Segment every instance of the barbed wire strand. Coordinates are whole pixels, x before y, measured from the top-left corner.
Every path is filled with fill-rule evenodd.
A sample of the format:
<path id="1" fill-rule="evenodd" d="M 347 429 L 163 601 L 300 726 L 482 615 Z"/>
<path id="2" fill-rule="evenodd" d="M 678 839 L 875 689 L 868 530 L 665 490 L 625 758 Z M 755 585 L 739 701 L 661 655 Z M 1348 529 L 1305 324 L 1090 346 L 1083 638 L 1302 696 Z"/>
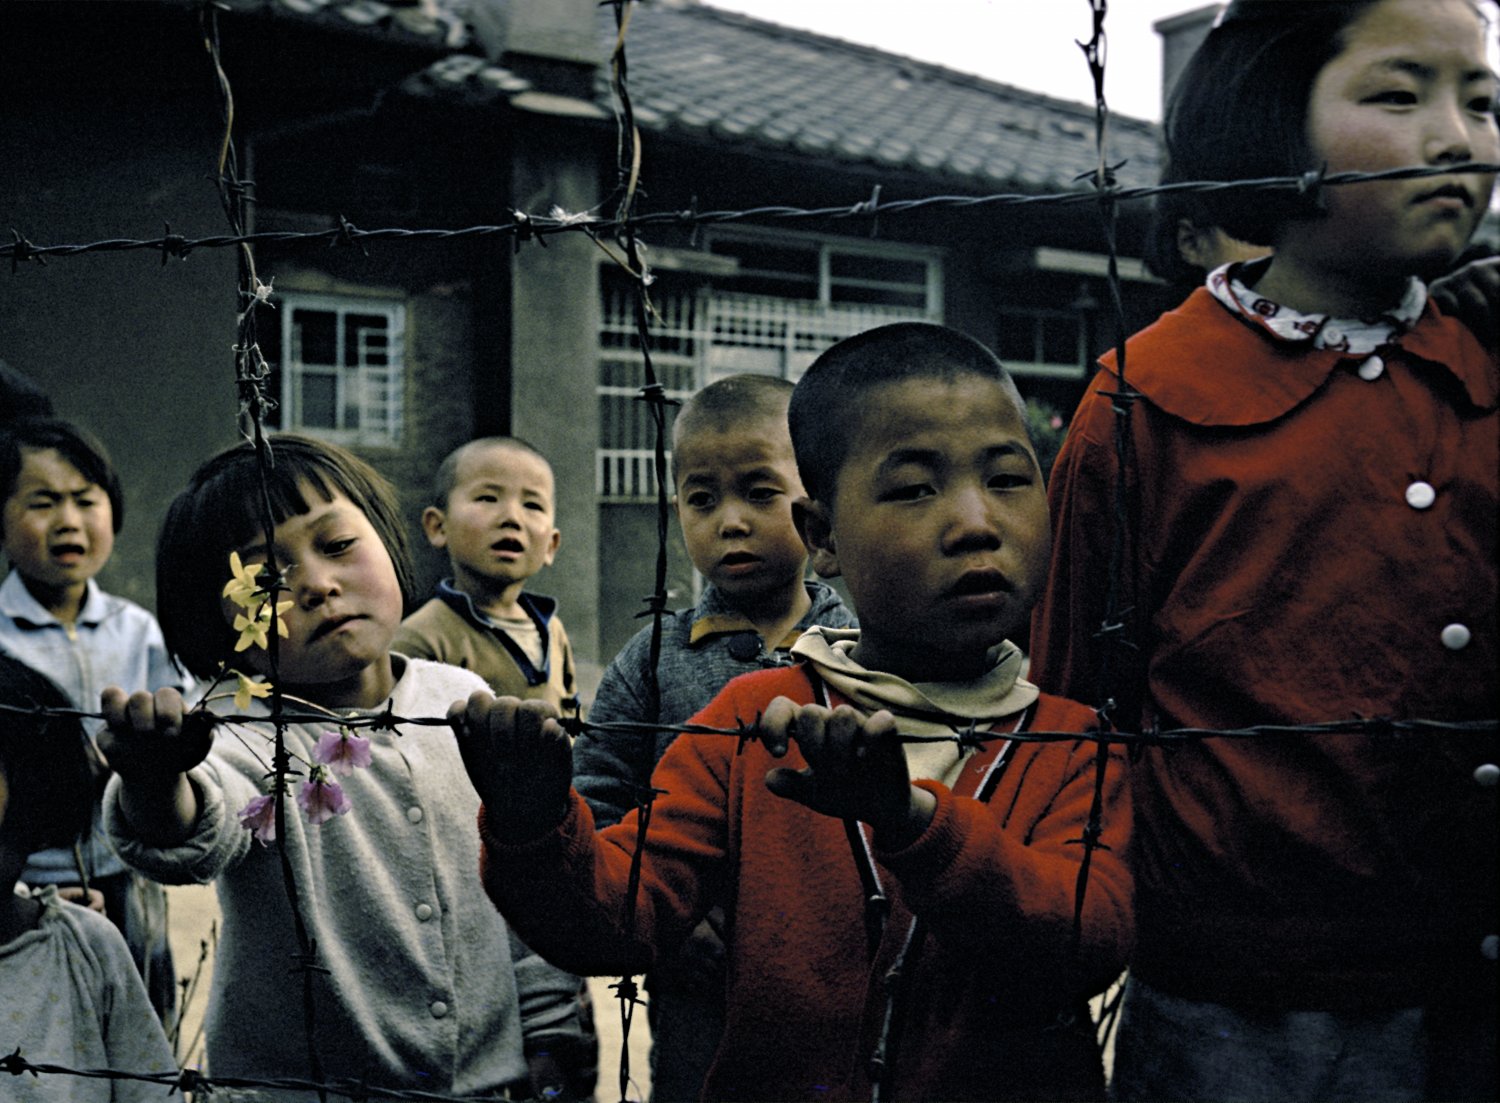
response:
<path id="1" fill-rule="evenodd" d="M 257 304 L 265 300 L 250 244 L 242 243 L 237 255 L 237 285 L 239 304 L 234 361 L 236 390 L 249 423 L 249 436 L 255 455 L 266 572 L 271 579 L 265 604 L 269 617 L 266 649 L 270 692 L 270 720 L 273 730 L 273 770 L 271 778 L 277 857 L 296 942 L 292 971 L 300 976 L 302 1016 L 310 1081 L 321 1082 L 324 1078 L 317 1034 L 316 977 L 321 971 L 316 940 L 309 935 L 290 853 L 286 821 L 290 811 L 290 758 L 286 744 L 287 725 L 279 669 L 280 628 L 278 599 L 285 585 L 275 554 L 275 518 L 269 490 L 269 474 L 274 462 L 264 423 L 267 401 L 264 389 L 270 371 L 262 358 L 257 337 Z M 247 200 L 254 185 L 240 176 L 234 138 L 234 99 L 231 84 L 222 63 L 217 7 L 210 3 L 200 11 L 205 46 L 212 60 L 222 103 L 224 130 L 219 153 L 216 182 L 232 233 L 243 237 L 246 228 Z M 327 1091 L 319 1088 L 319 1101 L 327 1101 Z"/>
<path id="2" fill-rule="evenodd" d="M 324 246 L 384 241 L 457 241 L 486 237 L 513 238 L 517 244 L 577 231 L 598 238 L 622 230 L 619 220 L 586 214 L 516 212 L 514 221 L 455 228 L 434 227 L 361 229 L 340 216 L 331 228 L 313 231 L 264 231 L 193 238 L 169 232 L 156 238 L 117 237 L 76 244 L 35 244 L 12 226 L 12 241 L 0 244 L 0 259 L 10 258 L 13 274 L 24 262 L 81 254 L 145 251 L 184 260 L 193 250 L 247 245 Z M 899 200 L 866 201 L 810 208 L 782 205 L 703 211 L 694 208 L 631 214 L 630 225 L 635 228 L 681 227 L 690 228 L 747 222 L 854 221 L 939 209 L 963 210 L 992 207 L 1074 206 L 1099 202 L 1095 190 L 973 195 L 942 194 Z M 1439 166 L 1409 166 L 1371 172 L 1351 171 L 1221 181 L 1205 180 L 1115 188 L 1112 200 L 1120 204 L 1174 194 L 1211 194 L 1252 191 L 1294 191 L 1453 175 L 1493 175 L 1500 172 L 1500 162 L 1468 162 Z"/>
<path id="3" fill-rule="evenodd" d="M 1071 742 L 1122 744 L 1132 746 L 1174 746 L 1210 739 L 1254 739 L 1344 735 L 1383 738 L 1397 738 L 1427 735 L 1486 735 L 1500 732 L 1500 719 L 1456 720 L 1356 716 L 1312 723 L 1261 724 L 1234 728 L 1179 727 L 1132 730 L 1112 725 L 1089 731 L 1031 730 L 997 734 L 971 728 L 968 721 L 952 718 L 953 735 L 936 735 L 895 731 L 890 738 L 901 744 L 957 743 L 965 749 L 999 739 L 1036 743 Z M 611 734 L 646 736 L 662 734 L 718 736 L 747 743 L 759 742 L 758 729 L 753 721 L 733 728 L 690 723 L 670 724 L 624 721 L 597 723 L 566 716 L 557 721 L 571 735 L 586 737 Z M 286 711 L 282 718 L 287 725 L 320 724 L 355 729 L 398 731 L 398 727 L 453 727 L 447 716 L 402 716 L 387 708 L 362 715 L 332 715 L 320 710 Z M 0 703 L 0 714 L 39 720 L 51 716 L 106 720 L 107 713 Z M 230 713 L 222 714 L 196 707 L 193 711 L 206 724 L 227 726 L 268 722 L 267 715 Z"/>
<path id="4" fill-rule="evenodd" d="M 1116 184 L 1114 168 L 1108 164 L 1106 154 L 1109 113 L 1106 91 L 1108 41 L 1106 23 L 1109 0 L 1089 0 L 1092 19 L 1092 36 L 1087 43 L 1078 43 L 1089 68 L 1095 99 L 1095 135 L 1097 163 L 1092 181 L 1098 196 L 1100 222 L 1107 253 L 1107 283 L 1111 291 L 1118 355 L 1123 362 L 1126 336 L 1125 314 L 1120 288 L 1117 229 L 1118 210 L 1113 194 Z M 1075 881 L 1073 913 L 1066 960 L 1069 973 L 1066 990 L 1073 997 L 1060 1013 L 1058 1028 L 1078 1030 L 1083 1025 L 1073 1021 L 1077 1006 L 1086 1006 L 1088 995 L 1082 960 L 1085 906 L 1094 853 L 1102 844 L 1104 795 L 1112 745 L 1106 715 L 1100 712 L 1100 729 L 1104 736 L 1096 746 L 1093 785 L 1087 819 L 1081 834 L 1082 851 Z M 1089 1023 L 1089 1036 L 1097 1038 L 1097 1024 Z"/>
<path id="5" fill-rule="evenodd" d="M 669 519 L 666 454 L 666 406 L 671 402 L 657 376 L 652 357 L 650 278 L 639 238 L 632 222 L 641 179 L 643 152 L 628 80 L 627 36 L 634 5 L 633 0 L 610 0 L 617 32 L 610 63 L 612 93 L 617 119 L 617 143 L 620 198 L 616 211 L 616 239 L 624 247 L 625 266 L 634 290 L 633 313 L 643 372 L 643 385 L 636 399 L 647 405 L 653 436 L 653 465 L 656 487 L 656 551 L 652 591 L 642 615 L 650 617 L 646 691 L 650 718 L 660 719 L 661 691 L 659 672 L 667 597 L 666 586 Z M 625 937 L 632 942 L 636 935 L 637 907 L 643 858 L 656 792 L 648 786 L 638 793 L 637 833 L 630 866 L 626 900 Z M 630 1036 L 639 999 L 638 988 L 632 976 L 624 975 L 613 986 L 620 1010 L 621 1040 L 618 1067 L 619 1099 L 626 1103 L 631 1082 Z"/>

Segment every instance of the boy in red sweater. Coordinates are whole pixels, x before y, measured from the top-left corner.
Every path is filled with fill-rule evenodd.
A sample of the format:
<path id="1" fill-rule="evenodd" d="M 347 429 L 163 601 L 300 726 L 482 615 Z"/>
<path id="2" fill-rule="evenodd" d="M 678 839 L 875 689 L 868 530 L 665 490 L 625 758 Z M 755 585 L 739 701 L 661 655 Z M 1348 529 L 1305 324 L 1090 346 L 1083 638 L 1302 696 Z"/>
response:
<path id="1" fill-rule="evenodd" d="M 718 902 L 727 913 L 727 1023 L 704 1093 L 708 1099 L 1101 1099 L 1101 1063 L 1082 1002 L 1119 974 L 1129 938 L 1130 882 L 1120 858 L 1130 828 L 1120 760 L 1112 755 L 1103 786 L 1105 848 L 1094 852 L 1075 945 L 1075 898 L 1098 757 L 1090 741 L 960 743 L 954 731 L 1088 731 L 1095 718 L 1083 705 L 1042 694 L 1018 676 L 1022 655 L 1005 637 L 1023 624 L 1043 581 L 1050 540 L 1042 480 L 1014 386 L 989 350 L 942 326 L 903 322 L 848 339 L 824 353 L 796 387 L 788 417 L 806 497 L 793 510 L 817 573 L 846 579 L 862 629 L 812 629 L 793 647 L 800 664 L 737 677 L 695 720 L 715 727 L 751 726 L 755 742 L 704 734 L 678 737 L 652 775 L 659 795 L 646 833 L 636 900 L 628 899 L 638 813 L 595 836 L 589 809 L 570 787 L 570 741 L 548 705 L 476 694 L 451 712 L 468 770 L 483 801 L 484 886 L 527 943 L 561 967 L 588 975 L 643 972 Z M 898 741 L 897 731 L 937 741 Z"/>

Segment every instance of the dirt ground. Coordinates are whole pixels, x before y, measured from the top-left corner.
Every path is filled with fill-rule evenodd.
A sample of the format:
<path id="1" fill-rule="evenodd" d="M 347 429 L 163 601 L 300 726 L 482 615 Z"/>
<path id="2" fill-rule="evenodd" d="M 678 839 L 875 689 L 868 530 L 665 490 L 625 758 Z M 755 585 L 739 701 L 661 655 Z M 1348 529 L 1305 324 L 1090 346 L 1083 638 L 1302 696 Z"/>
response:
<path id="1" fill-rule="evenodd" d="M 220 913 L 212 886 L 168 887 L 170 938 L 180 980 L 193 977 L 201 956 L 204 960 L 196 986 L 186 1003 L 177 1051 L 181 1064 L 201 1067 L 203 1060 L 201 1025 L 212 969 L 212 936 Z M 595 1098 L 599 1103 L 617 1103 L 621 1098 L 618 1087 L 622 1032 L 617 1002 L 609 988 L 611 978 L 595 978 L 590 981 L 600 1042 L 600 1076 Z M 649 1093 L 649 1036 L 644 1008 L 640 1008 L 632 1022 L 630 1052 L 631 1088 L 626 1098 L 631 1101 L 644 1101 Z"/>

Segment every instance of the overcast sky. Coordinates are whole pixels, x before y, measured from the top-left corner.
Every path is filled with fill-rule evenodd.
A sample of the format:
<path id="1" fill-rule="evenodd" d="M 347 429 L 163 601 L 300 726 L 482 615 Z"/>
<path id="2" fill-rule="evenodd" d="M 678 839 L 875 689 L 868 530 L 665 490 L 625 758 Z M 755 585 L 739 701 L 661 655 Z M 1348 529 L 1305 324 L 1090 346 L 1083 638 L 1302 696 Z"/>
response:
<path id="1" fill-rule="evenodd" d="M 1093 91 L 1086 60 L 1074 41 L 1088 41 L 1093 20 L 1088 0 L 761 0 L 704 0 L 707 4 L 869 45 L 1067 99 L 1092 103 Z M 1160 119 L 1161 43 L 1151 26 L 1160 19 L 1205 6 L 1211 0 L 1110 0 L 1107 13 L 1106 95 L 1112 110 L 1141 118 Z"/>

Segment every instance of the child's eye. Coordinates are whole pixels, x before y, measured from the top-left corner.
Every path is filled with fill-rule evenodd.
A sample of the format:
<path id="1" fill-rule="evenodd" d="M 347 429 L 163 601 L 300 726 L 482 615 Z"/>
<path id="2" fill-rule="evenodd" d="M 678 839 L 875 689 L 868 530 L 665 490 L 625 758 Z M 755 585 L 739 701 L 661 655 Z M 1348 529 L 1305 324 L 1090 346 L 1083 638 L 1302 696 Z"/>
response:
<path id="1" fill-rule="evenodd" d="M 1417 100 L 1416 94 L 1410 90 L 1398 89 L 1388 89 L 1368 96 L 1363 102 L 1399 106 L 1410 106 L 1416 104 Z"/>
<path id="2" fill-rule="evenodd" d="M 1495 96 L 1482 96 L 1471 100 L 1468 105 L 1468 110 L 1475 114 L 1485 116 L 1492 114 L 1500 105 Z"/>
<path id="3" fill-rule="evenodd" d="M 1012 489 L 1031 485 L 1032 479 L 1028 474 L 1007 472 L 993 475 L 989 478 L 987 484 L 990 489 Z"/>
<path id="4" fill-rule="evenodd" d="M 697 491 L 689 494 L 685 499 L 687 505 L 691 508 L 697 510 L 706 510 L 712 508 L 715 503 L 714 497 L 709 493 L 702 491 Z"/>
<path id="5" fill-rule="evenodd" d="M 496 496 L 492 494 L 482 494 L 475 497 L 475 502 L 488 503 L 493 503 L 498 500 Z"/>
<path id="6" fill-rule="evenodd" d="M 914 501 L 929 497 L 935 493 L 934 489 L 930 484 L 922 483 L 914 483 L 890 488 L 879 496 L 879 500 L 890 501 Z"/>
<path id="7" fill-rule="evenodd" d="M 356 542 L 355 538 L 339 538 L 328 540 L 324 545 L 324 550 L 326 554 L 333 555 L 337 555 L 348 550 Z"/>
<path id="8" fill-rule="evenodd" d="M 526 509 L 538 512 L 546 512 L 545 507 L 543 503 L 535 501 L 528 501 L 523 504 Z"/>
<path id="9" fill-rule="evenodd" d="M 749 490 L 746 496 L 751 503 L 764 504 L 773 501 L 780 496 L 780 492 L 777 488 L 766 486 L 764 487 L 755 487 Z"/>

